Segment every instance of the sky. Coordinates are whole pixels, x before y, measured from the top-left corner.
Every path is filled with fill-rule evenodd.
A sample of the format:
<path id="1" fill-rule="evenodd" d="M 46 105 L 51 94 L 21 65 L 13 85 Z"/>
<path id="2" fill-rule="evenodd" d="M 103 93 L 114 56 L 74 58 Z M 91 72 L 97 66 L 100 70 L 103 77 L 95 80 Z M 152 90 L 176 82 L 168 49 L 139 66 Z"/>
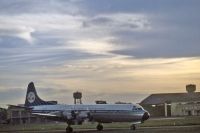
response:
<path id="1" fill-rule="evenodd" d="M 87 0 L 8 0 L 0 0 L 0 105 L 24 103 L 27 86 L 29 82 L 33 81 L 40 97 L 46 100 L 56 100 L 60 103 L 65 103 L 69 104 L 73 103 L 73 92 L 78 91 L 83 92 L 83 103 L 94 103 L 95 100 L 105 100 L 109 103 L 113 103 L 118 101 L 138 103 L 152 93 L 168 93 L 185 92 L 185 84 L 196 84 L 199 92 L 200 80 L 200 14 L 200 0 Z"/>

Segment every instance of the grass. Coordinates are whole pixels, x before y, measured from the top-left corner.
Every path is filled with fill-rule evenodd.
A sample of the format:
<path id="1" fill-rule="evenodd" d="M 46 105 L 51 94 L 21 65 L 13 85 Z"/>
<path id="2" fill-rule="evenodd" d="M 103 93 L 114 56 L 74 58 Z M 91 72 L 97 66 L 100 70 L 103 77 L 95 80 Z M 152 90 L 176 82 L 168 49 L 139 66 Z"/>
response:
<path id="1" fill-rule="evenodd" d="M 148 121 L 147 121 L 143 124 L 141 124 L 141 127 L 146 127 L 161 126 L 179 126 L 194 125 L 200 125 L 200 119 L 199 115 L 198 117 L 192 116 L 194 117 L 184 117 L 169 119 L 152 119 Z"/>
<path id="2" fill-rule="evenodd" d="M 166 126 L 178 126 L 195 125 L 200 125 L 200 117 L 182 117 L 182 118 L 164 119 L 151 119 L 142 124 L 140 124 L 140 127 L 149 127 Z M 66 128 L 66 124 L 64 123 L 52 123 L 50 124 L 33 124 L 15 125 L 0 125 L 0 132 L 3 131 L 14 131 L 12 130 L 19 131 L 31 131 L 48 130 L 63 130 Z M 104 124 L 104 127 L 107 128 L 129 128 L 131 123 L 112 123 L 108 124 Z M 95 129 L 97 124 L 95 123 L 86 123 L 82 125 L 74 125 L 73 128 L 76 129 Z"/>

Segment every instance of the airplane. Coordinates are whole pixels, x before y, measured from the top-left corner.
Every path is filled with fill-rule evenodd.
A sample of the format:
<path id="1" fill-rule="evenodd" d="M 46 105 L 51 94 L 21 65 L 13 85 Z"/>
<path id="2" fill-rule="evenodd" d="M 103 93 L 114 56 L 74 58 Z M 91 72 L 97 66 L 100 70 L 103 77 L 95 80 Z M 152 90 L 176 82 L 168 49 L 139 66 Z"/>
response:
<path id="1" fill-rule="evenodd" d="M 147 111 L 143 109 L 143 107 L 137 104 L 95 104 L 91 105 L 79 104 L 70 105 L 64 104 L 58 104 L 54 102 L 50 101 L 45 101 L 43 100 L 38 96 L 33 82 L 30 82 L 27 88 L 25 103 L 24 107 L 27 108 L 31 109 L 31 113 L 40 117 L 44 117 L 48 119 L 56 121 L 65 122 L 67 123 L 66 132 L 67 133 L 72 133 L 74 129 L 70 126 L 72 125 L 79 124 L 79 125 L 86 121 L 92 122 L 96 122 L 98 123 L 96 127 L 97 130 L 99 131 L 103 130 L 103 123 L 122 122 L 131 122 L 131 128 L 130 126 L 131 131 L 136 129 L 136 125 L 142 123 L 148 119 L 149 119 L 150 115 Z"/>

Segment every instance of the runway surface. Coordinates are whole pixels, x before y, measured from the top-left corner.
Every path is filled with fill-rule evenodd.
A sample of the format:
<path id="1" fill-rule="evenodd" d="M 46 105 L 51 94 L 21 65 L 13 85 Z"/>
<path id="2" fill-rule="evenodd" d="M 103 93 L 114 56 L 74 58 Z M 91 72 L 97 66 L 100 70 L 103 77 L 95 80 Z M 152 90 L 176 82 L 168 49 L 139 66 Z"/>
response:
<path id="1" fill-rule="evenodd" d="M 76 129 L 75 128 L 74 133 L 199 133 L 200 131 L 200 125 L 195 125 L 197 126 L 174 126 L 158 127 L 141 127 L 137 129 L 134 131 L 127 129 L 105 129 L 102 131 L 97 131 L 94 129 Z M 65 130 L 53 130 L 49 131 L 12 131 L 8 133 L 65 133 Z"/>

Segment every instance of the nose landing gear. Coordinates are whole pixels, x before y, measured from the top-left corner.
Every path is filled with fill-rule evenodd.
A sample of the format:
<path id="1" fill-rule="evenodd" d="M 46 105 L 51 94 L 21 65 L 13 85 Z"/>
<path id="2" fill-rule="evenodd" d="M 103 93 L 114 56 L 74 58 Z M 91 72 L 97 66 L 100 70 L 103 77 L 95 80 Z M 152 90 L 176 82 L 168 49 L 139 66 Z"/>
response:
<path id="1" fill-rule="evenodd" d="M 66 133 L 72 133 L 73 131 L 73 129 L 69 124 L 66 129 Z"/>
<path id="2" fill-rule="evenodd" d="M 136 130 L 136 125 L 134 124 L 133 123 L 130 127 L 131 130 Z"/>
<path id="3" fill-rule="evenodd" d="M 102 131 L 103 129 L 103 125 L 100 123 L 99 122 L 96 128 L 98 131 Z"/>

